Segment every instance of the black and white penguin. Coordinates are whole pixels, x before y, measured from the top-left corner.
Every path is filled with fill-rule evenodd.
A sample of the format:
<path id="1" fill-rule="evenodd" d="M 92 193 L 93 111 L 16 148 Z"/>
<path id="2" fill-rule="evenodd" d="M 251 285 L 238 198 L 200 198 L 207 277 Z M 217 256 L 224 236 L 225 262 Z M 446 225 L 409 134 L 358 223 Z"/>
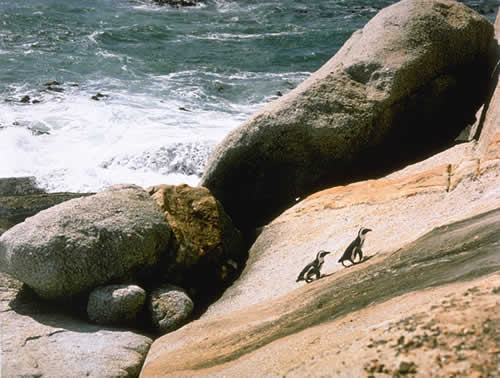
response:
<path id="1" fill-rule="evenodd" d="M 361 227 L 355 240 L 352 241 L 344 252 L 342 256 L 338 262 L 345 266 L 343 262 L 347 260 L 354 264 L 355 264 L 354 260 L 357 254 L 359 255 L 359 259 L 357 263 L 361 262 L 363 258 L 362 247 L 365 240 L 366 234 L 373 230 L 363 227 Z"/>
<path id="2" fill-rule="evenodd" d="M 324 262 L 324 257 L 331 252 L 320 250 L 317 254 L 315 260 L 305 266 L 303 270 L 300 273 L 296 281 L 297 282 L 304 280 L 309 283 L 313 281 L 313 276 L 316 275 L 316 279 L 321 278 L 320 270 Z"/>

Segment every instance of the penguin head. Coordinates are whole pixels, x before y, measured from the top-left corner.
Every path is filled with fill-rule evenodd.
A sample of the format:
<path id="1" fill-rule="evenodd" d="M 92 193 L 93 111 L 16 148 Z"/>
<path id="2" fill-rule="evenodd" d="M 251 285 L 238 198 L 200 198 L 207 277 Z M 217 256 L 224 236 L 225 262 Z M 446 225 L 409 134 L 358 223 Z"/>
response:
<path id="1" fill-rule="evenodd" d="M 360 237 L 363 236 L 365 236 L 368 232 L 372 231 L 371 229 L 363 227 L 361 227 L 358 234 Z"/>
<path id="2" fill-rule="evenodd" d="M 330 252 L 322 250 L 320 250 L 317 255 L 318 260 L 319 258 L 323 258 L 328 254 L 330 254 Z"/>

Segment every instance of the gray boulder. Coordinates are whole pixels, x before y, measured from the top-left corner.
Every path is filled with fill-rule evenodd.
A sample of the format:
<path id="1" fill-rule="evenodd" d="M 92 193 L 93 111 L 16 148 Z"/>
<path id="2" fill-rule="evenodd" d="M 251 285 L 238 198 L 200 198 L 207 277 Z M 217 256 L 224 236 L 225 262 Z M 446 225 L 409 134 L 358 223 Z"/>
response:
<path id="1" fill-rule="evenodd" d="M 183 289 L 172 285 L 165 285 L 154 290 L 151 294 L 148 301 L 148 305 L 154 327 L 162 334 L 170 332 L 184 325 L 194 309 L 194 304 L 190 298 Z"/>
<path id="2" fill-rule="evenodd" d="M 147 192 L 135 185 L 118 185 L 92 196 L 70 200 L 43 211 L 8 230 L 0 238 L 0 270 L 13 276 L 33 288 L 39 296 L 49 299 L 63 299 L 87 292 L 100 285 L 115 281 L 137 279 L 150 274 L 166 249 L 170 235 L 170 230 L 165 216 Z"/>
<path id="3" fill-rule="evenodd" d="M 143 308 L 146 298 L 146 291 L 137 285 L 110 285 L 96 288 L 90 294 L 87 306 L 87 313 L 90 320 L 96 323 L 106 325 L 111 325 L 130 324 L 136 319 L 137 315 Z"/>
<path id="4" fill-rule="evenodd" d="M 240 229 L 244 230 L 264 223 L 305 195 L 323 188 L 379 175 L 416 160 L 453 140 L 466 125 L 471 123 L 482 100 L 491 69 L 488 63 L 494 27 L 482 16 L 458 2 L 449 0 L 404 0 L 381 11 L 362 29 L 353 34 L 337 54 L 313 75 L 294 90 L 265 107 L 232 132 L 218 145 L 210 158 L 200 184 L 210 190 Z"/>

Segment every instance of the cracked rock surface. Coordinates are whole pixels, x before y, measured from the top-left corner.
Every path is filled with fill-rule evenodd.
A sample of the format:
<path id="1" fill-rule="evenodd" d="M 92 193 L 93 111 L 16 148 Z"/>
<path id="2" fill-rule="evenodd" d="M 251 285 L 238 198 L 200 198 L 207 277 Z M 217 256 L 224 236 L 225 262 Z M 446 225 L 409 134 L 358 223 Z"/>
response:
<path id="1" fill-rule="evenodd" d="M 2 350 L 2 377 L 28 376 L 33 377 L 58 377 L 63 376 L 86 377 L 134 377 L 138 375 L 146 355 L 152 342 L 151 338 L 125 329 L 107 328 L 90 324 L 86 321 L 65 313 L 52 304 L 47 304 L 39 300 L 27 289 L 22 287 L 22 283 L 0 272 L 0 319 Z"/>

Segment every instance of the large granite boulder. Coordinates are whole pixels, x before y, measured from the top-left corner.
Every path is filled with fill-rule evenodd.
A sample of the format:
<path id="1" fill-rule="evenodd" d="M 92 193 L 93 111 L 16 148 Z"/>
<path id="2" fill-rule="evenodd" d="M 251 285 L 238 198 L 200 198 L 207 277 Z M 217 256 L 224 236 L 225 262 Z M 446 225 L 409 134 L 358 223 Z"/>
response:
<path id="1" fill-rule="evenodd" d="M 208 189 L 201 187 L 193 187 L 183 184 L 178 186 L 166 185 L 160 185 L 149 188 L 149 192 L 156 201 L 165 214 L 172 232 L 172 239 L 168 254 L 168 260 L 166 264 L 165 280 L 189 290 L 191 295 L 203 296 L 217 288 L 225 285 L 233 279 L 239 265 L 246 256 L 245 243 L 239 230 L 235 228 L 231 220 L 226 214 L 220 203 L 213 197 Z"/>
<path id="2" fill-rule="evenodd" d="M 130 185 L 118 185 L 92 196 L 70 200 L 43 211 L 8 230 L 0 238 L 0 270 L 9 274 L 30 286 L 42 297 L 50 299 L 66 299 L 112 281 L 139 279 L 150 274 L 160 260 L 168 245 L 170 230 L 165 216 L 148 193 L 138 186 Z"/>
<path id="3" fill-rule="evenodd" d="M 284 212 L 264 227 L 249 251 L 249 257 L 239 278 L 208 311 L 204 317 L 219 315 L 286 294 L 297 288 L 296 278 L 301 268 L 313 258 L 316 252 L 322 249 L 333 252 L 326 259 L 323 268 L 325 274 L 340 273 L 344 268 L 336 262 L 362 225 L 374 229 L 368 235 L 363 249 L 367 256 L 380 255 L 399 248 L 437 227 L 484 212 L 500 208 L 500 93 L 500 65 L 491 79 L 488 100 L 484 105 L 479 127 L 480 135 L 478 140 L 457 145 L 416 164 L 410 165 L 383 178 L 357 182 L 348 185 L 333 187 L 314 193 Z M 496 23 L 496 39 L 500 42 L 500 14 Z M 500 59 L 500 50 L 496 59 Z"/>
<path id="4" fill-rule="evenodd" d="M 484 17 L 454 0 L 404 0 L 383 10 L 348 40 L 338 53 L 319 70 L 294 90 L 265 107 L 232 132 L 219 144 L 209 160 L 200 184 L 210 189 L 239 228 L 243 230 L 264 223 L 295 202 L 297 198 L 326 187 L 346 183 L 365 177 L 379 175 L 432 152 L 458 135 L 459 131 L 472 121 L 482 100 L 491 70 L 490 64 L 493 27 Z"/>
<path id="5" fill-rule="evenodd" d="M 146 291 L 137 285 L 116 284 L 118 285 L 99 286 L 90 293 L 87 308 L 87 313 L 91 321 L 98 324 L 109 325 L 130 325 L 136 320 L 138 313 L 142 310 L 146 300 Z"/>

